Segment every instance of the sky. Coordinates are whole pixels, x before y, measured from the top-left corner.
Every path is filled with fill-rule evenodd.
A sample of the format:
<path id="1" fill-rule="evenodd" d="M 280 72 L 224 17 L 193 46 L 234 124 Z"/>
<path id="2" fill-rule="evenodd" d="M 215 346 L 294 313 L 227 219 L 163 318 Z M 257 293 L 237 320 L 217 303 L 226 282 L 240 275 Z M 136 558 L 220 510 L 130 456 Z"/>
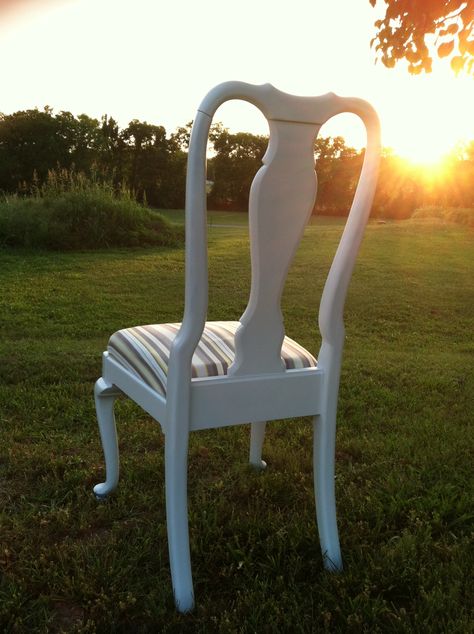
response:
<path id="1" fill-rule="evenodd" d="M 286 92 L 303 95 L 316 95 L 328 92 L 367 99 L 376 107 L 381 119 L 384 146 L 392 147 L 398 154 L 417 160 L 434 161 L 457 142 L 474 139 L 474 78 L 453 75 L 447 63 L 438 60 L 431 75 L 411 77 L 405 67 L 388 69 L 377 63 L 369 41 L 374 35 L 373 23 L 380 15 L 382 1 L 374 11 L 368 0 L 238 0 L 31 0 L 0 0 L 0 111 L 6 114 L 29 108 L 51 106 L 57 112 L 65 109 L 76 115 L 83 113 L 99 118 L 105 113 L 114 117 L 123 128 L 133 118 L 165 126 L 168 134 L 190 121 L 206 92 L 221 81 L 238 80 L 256 84 L 269 83 Z M 258 134 L 268 133 L 264 117 L 248 103 L 232 102 L 221 107 L 214 118 L 233 131 L 243 130 Z M 343 135 L 350 146 L 362 147 L 366 141 L 362 124 L 352 115 L 340 115 L 323 127 L 321 135 Z"/>

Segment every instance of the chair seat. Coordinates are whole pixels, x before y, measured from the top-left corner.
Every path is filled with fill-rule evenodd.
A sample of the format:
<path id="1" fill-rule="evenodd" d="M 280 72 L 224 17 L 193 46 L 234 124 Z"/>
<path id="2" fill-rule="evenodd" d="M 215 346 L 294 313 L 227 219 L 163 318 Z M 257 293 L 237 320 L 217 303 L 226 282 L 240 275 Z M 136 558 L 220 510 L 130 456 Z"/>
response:
<path id="1" fill-rule="evenodd" d="M 110 337 L 107 350 L 112 358 L 159 393 L 166 396 L 168 364 L 170 350 L 181 323 L 140 326 L 119 330 Z M 203 333 L 192 359 L 192 378 L 226 375 L 229 367 L 233 363 L 235 352 L 234 336 L 241 322 L 235 321 L 218 321 L 214 322 L 206 322 Z M 313 355 L 289 337 L 284 337 L 281 354 L 286 369 L 290 370 L 316 366 L 317 362 Z"/>

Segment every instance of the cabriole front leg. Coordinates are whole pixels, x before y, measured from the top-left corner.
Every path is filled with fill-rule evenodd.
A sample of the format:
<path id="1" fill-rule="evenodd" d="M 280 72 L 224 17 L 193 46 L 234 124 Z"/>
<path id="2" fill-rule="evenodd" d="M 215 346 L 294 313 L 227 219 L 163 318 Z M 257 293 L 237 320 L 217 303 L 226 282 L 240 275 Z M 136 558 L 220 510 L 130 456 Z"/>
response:
<path id="1" fill-rule="evenodd" d="M 93 490 L 95 494 L 98 498 L 104 498 L 114 491 L 117 486 L 119 477 L 119 456 L 117 436 L 114 412 L 114 403 L 119 393 L 116 388 L 106 383 L 102 377 L 96 382 L 94 391 L 96 410 L 100 434 L 104 453 L 106 472 L 106 481 L 95 486 Z"/>

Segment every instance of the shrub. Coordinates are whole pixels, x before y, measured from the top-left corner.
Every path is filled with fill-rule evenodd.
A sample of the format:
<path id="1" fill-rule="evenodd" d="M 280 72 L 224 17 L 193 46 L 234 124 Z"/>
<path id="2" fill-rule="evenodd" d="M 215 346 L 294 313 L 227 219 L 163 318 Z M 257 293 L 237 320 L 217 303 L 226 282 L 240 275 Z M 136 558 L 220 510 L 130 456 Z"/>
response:
<path id="1" fill-rule="evenodd" d="M 13 247 L 45 248 L 55 250 L 70 250 L 135 246 L 180 246 L 185 238 L 183 230 L 172 225 L 161 215 L 136 202 L 126 190 L 115 191 L 110 184 L 98 182 L 70 172 L 60 171 L 50 173 L 48 180 L 40 189 L 34 189 L 30 197 L 6 196 L 0 203 L 0 244 Z"/>
<path id="2" fill-rule="evenodd" d="M 470 208 L 446 207 L 447 208 L 439 207 L 423 207 L 415 210 L 412 216 L 413 219 L 428 218 L 436 218 L 445 221 L 464 225 L 469 227 L 474 228 L 474 209 Z"/>

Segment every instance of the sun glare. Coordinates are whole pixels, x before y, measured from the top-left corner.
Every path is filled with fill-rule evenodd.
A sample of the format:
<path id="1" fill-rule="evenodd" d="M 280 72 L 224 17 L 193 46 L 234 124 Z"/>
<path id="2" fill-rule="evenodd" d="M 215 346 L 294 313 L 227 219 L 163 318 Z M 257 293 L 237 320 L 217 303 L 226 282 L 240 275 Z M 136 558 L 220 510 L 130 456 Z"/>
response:
<path id="1" fill-rule="evenodd" d="M 402 68 L 393 69 L 393 77 L 399 90 L 397 99 L 393 100 L 393 94 L 381 104 L 380 111 L 384 141 L 396 154 L 412 163 L 436 171 L 448 163 L 447 157 L 452 154 L 456 146 L 474 138 L 474 118 L 472 114 L 472 100 L 474 96 L 474 83 L 471 77 L 456 77 L 450 70 L 449 65 L 443 65 L 440 60 L 435 60 L 432 73 L 416 77 L 408 76 Z"/>
<path id="2" fill-rule="evenodd" d="M 447 146 L 442 146 L 436 143 L 424 143 L 419 141 L 411 145 L 407 144 L 398 148 L 396 153 L 409 162 L 416 166 L 422 167 L 430 171 L 442 171 L 446 165 L 448 157 L 454 148 L 454 143 Z"/>
<path id="3" fill-rule="evenodd" d="M 433 168 L 439 168 L 453 152 L 456 146 L 469 140 L 472 132 L 468 125 L 462 124 L 461 113 L 458 121 L 453 117 L 445 122 L 439 115 L 443 108 L 439 106 L 430 112 L 421 112 L 413 117 L 410 123 L 400 127 L 399 139 L 394 139 L 393 148 L 397 154 L 415 164 Z"/>

